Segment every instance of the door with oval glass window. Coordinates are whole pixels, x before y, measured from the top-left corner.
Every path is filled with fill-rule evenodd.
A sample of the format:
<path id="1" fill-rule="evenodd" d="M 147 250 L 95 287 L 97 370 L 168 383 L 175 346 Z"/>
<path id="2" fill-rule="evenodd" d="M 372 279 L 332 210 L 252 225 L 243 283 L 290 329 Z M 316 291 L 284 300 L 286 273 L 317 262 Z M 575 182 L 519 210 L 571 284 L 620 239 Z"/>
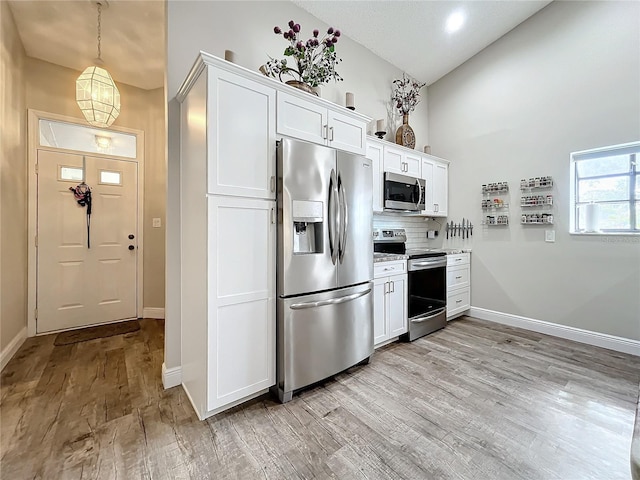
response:
<path id="1" fill-rule="evenodd" d="M 113 322 L 137 317 L 137 228 L 138 224 L 137 211 L 137 162 L 42 150 L 38 150 L 37 197 L 37 334 Z M 74 188 L 84 181 L 91 190 L 91 216 L 87 215 L 87 205 L 82 206 L 69 188 Z"/>

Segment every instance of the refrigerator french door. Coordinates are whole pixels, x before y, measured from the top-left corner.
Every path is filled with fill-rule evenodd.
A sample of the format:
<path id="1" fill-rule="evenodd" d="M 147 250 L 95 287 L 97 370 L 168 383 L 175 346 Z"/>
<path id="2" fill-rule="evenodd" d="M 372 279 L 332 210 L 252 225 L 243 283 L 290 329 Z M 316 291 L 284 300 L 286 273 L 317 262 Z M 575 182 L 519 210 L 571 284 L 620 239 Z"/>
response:
<path id="1" fill-rule="evenodd" d="M 372 214 L 372 178 L 371 161 L 361 156 L 284 137 L 277 146 L 278 190 L 278 257 L 277 388 L 280 401 L 289 401 L 294 391 L 324 379 L 367 359 L 373 351 L 373 305 L 372 282 L 373 275 Z"/>

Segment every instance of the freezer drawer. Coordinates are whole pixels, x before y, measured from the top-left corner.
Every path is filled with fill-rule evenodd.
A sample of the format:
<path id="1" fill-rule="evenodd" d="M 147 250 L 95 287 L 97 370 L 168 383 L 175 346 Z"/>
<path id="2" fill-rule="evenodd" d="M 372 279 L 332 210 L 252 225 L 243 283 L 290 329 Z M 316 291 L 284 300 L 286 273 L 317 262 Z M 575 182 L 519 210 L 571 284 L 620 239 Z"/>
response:
<path id="1" fill-rule="evenodd" d="M 373 306 L 372 281 L 357 286 L 316 294 L 278 300 L 278 364 L 277 368 L 278 384 L 278 396 L 282 402 L 289 401 L 294 391 L 324 379 L 342 371 L 369 357 L 373 352 Z"/>

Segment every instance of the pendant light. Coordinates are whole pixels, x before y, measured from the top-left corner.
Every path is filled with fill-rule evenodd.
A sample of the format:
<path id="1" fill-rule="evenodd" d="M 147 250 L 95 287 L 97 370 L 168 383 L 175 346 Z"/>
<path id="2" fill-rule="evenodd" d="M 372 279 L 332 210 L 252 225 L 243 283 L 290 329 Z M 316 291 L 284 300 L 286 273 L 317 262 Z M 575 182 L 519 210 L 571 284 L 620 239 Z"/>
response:
<path id="1" fill-rule="evenodd" d="M 101 57 L 101 12 L 103 6 L 108 7 L 107 0 L 100 0 L 96 2 L 98 11 L 97 34 L 97 48 L 98 56 L 94 61 L 94 65 L 86 68 L 76 81 L 76 101 L 88 123 L 98 127 L 109 127 L 120 114 L 120 93 L 107 69 L 102 68 L 103 64 Z"/>

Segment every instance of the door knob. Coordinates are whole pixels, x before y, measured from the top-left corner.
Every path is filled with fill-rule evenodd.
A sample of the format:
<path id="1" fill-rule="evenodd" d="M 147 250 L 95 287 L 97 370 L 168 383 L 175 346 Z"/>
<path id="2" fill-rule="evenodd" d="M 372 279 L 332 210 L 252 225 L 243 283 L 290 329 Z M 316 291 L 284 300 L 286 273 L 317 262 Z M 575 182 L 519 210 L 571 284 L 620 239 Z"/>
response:
<path id="1" fill-rule="evenodd" d="M 128 248 L 129 250 L 133 250 L 135 249 L 134 245 L 129 245 Z"/>
<path id="2" fill-rule="evenodd" d="M 128 237 L 129 239 L 133 239 L 136 237 L 132 234 L 129 234 Z"/>

